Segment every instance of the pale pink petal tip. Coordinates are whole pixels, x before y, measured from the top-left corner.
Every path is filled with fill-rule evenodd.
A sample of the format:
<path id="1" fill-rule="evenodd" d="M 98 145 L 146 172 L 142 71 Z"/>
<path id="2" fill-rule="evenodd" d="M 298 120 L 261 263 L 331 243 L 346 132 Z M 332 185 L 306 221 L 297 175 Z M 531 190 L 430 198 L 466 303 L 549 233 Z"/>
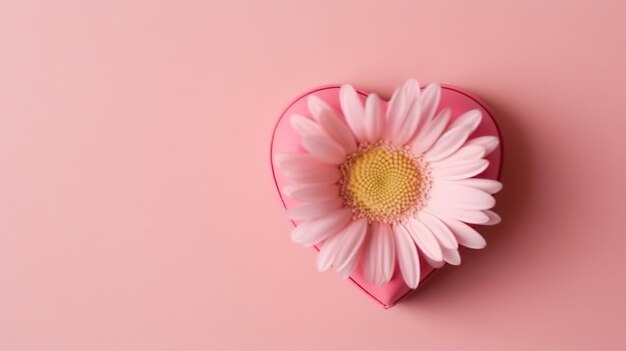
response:
<path id="1" fill-rule="evenodd" d="M 485 154 L 487 155 L 489 154 L 496 149 L 499 144 L 499 138 L 495 136 L 482 136 L 480 137 L 474 138 L 468 141 L 466 145 L 477 145 L 481 146 L 485 148 Z"/>
<path id="2" fill-rule="evenodd" d="M 409 137 L 414 134 L 415 130 L 407 131 L 406 129 L 408 125 L 418 121 L 420 116 L 412 116 L 412 118 L 407 117 L 413 105 L 419 97 L 419 85 L 416 80 L 410 79 L 401 87 L 396 90 L 390 99 L 387 111 L 387 116 L 385 129 L 384 133 L 386 138 L 391 141 L 397 146 L 402 146 L 405 140 L 399 140 L 406 138 L 406 135 L 410 133 Z M 413 113 L 418 112 L 414 108 Z M 418 102 L 418 106 L 422 105 Z"/>
<path id="3" fill-rule="evenodd" d="M 356 141 L 351 131 L 344 122 L 342 117 L 322 100 L 314 95 L 311 95 L 308 100 L 309 108 L 315 119 L 326 133 L 335 141 L 343 147 L 345 151 L 350 153 L 355 151 L 357 147 Z"/>
<path id="4" fill-rule="evenodd" d="M 304 185 L 290 185 L 283 188 L 283 194 L 294 199 L 305 202 L 317 202 L 329 200 L 339 197 L 339 187 L 335 184 L 306 184 Z"/>
<path id="5" fill-rule="evenodd" d="M 454 182 L 457 184 L 467 186 L 482 190 L 490 194 L 494 194 L 499 192 L 502 188 L 502 183 L 496 180 L 491 179 L 477 178 L 467 178 L 469 179 L 458 180 Z"/>
<path id="6" fill-rule="evenodd" d="M 442 254 L 441 247 L 433 233 L 420 221 L 416 218 L 409 218 L 406 228 L 413 239 L 422 252 L 433 260 L 438 261 L 442 260 Z"/>
<path id="7" fill-rule="evenodd" d="M 311 246 L 317 244 L 344 227 L 351 217 L 351 211 L 348 209 L 341 209 L 334 212 L 329 215 L 316 220 L 301 223 L 295 227 L 291 234 L 292 241 L 304 246 Z"/>
<path id="8" fill-rule="evenodd" d="M 458 241 L 460 245 L 473 249 L 481 249 L 486 246 L 486 242 L 484 238 L 473 228 L 467 224 L 457 220 L 450 218 L 441 217 L 442 221 L 451 229 Z"/>
<path id="9" fill-rule="evenodd" d="M 482 211 L 489 217 L 489 220 L 485 223 L 483 224 L 488 225 L 492 225 L 499 224 L 501 221 L 501 217 L 496 213 L 490 210 L 486 210 Z"/>
<path id="10" fill-rule="evenodd" d="M 465 125 L 461 125 L 454 127 L 452 127 L 445 132 L 425 154 L 425 160 L 429 162 L 437 161 L 445 158 L 449 156 L 459 149 L 465 142 L 472 131 L 471 126 Z"/>
<path id="11" fill-rule="evenodd" d="M 441 94 L 441 88 L 439 84 L 435 83 L 431 83 L 424 89 L 420 97 L 422 108 L 422 117 L 423 121 L 427 123 L 432 120 L 439 105 Z"/>
<path id="12" fill-rule="evenodd" d="M 393 274 L 395 263 L 395 255 L 393 235 L 390 225 L 382 223 L 376 222 L 371 225 L 369 234 L 370 238 L 364 257 L 365 260 L 364 267 L 365 278 L 379 286 L 388 282 L 391 278 Z"/>
<path id="13" fill-rule="evenodd" d="M 291 220 L 298 221 L 308 221 L 320 218 L 331 213 L 340 208 L 343 207 L 343 200 L 339 197 L 335 197 L 328 200 L 317 202 L 312 202 L 306 203 L 297 207 L 294 207 L 287 209 L 287 215 Z"/>
<path id="14" fill-rule="evenodd" d="M 299 115 L 295 114 L 290 117 L 291 127 L 302 137 L 313 135 L 319 135 L 323 134 L 321 127 L 314 121 L 309 118 Z"/>
<path id="15" fill-rule="evenodd" d="M 446 263 L 457 266 L 461 264 L 461 257 L 459 253 L 458 249 L 450 249 L 444 248 L 443 251 L 443 258 Z"/>
<path id="16" fill-rule="evenodd" d="M 365 122 L 364 115 L 365 113 L 363 105 L 354 88 L 350 85 L 343 85 L 340 89 L 340 104 L 345 120 L 352 131 L 355 137 L 359 141 L 366 141 Z"/>
<path id="17" fill-rule="evenodd" d="M 363 218 L 350 223 L 338 234 L 337 234 L 339 242 L 333 261 L 333 267 L 339 272 L 343 270 L 349 275 L 351 273 L 355 263 L 358 258 L 362 244 L 366 236 L 368 223 L 367 225 L 367 219 Z"/>
<path id="18" fill-rule="evenodd" d="M 426 212 L 422 211 L 418 215 L 418 219 L 431 231 L 436 238 L 439 243 L 443 248 L 452 249 L 458 249 L 458 243 L 452 232 L 441 220 L 434 216 Z"/>
<path id="19" fill-rule="evenodd" d="M 380 98 L 375 94 L 370 94 L 367 98 L 366 102 L 365 111 L 365 133 L 367 138 L 369 142 L 374 143 L 380 140 L 381 135 L 383 131 L 384 125 L 384 118 L 382 117 L 381 108 Z"/>
<path id="20" fill-rule="evenodd" d="M 324 135 L 311 135 L 303 137 L 302 142 L 303 147 L 311 154 L 321 161 L 324 162 L 334 164 L 341 164 L 346 158 L 347 154 L 344 148 L 337 142 Z"/>
<path id="21" fill-rule="evenodd" d="M 437 114 L 432 121 L 428 122 L 425 126 L 418 131 L 411 144 L 411 148 L 414 153 L 418 155 L 431 148 L 433 144 L 437 141 L 441 134 L 445 129 L 450 118 L 451 112 L 450 108 L 445 108 Z"/>
<path id="22" fill-rule="evenodd" d="M 412 289 L 417 288 L 420 280 L 420 263 L 416 248 L 411 236 L 405 227 L 401 225 L 394 225 L 393 230 L 395 241 L 398 264 L 403 278 L 407 286 Z"/>
<path id="23" fill-rule="evenodd" d="M 460 116 L 451 124 L 450 129 L 459 126 L 467 126 L 472 133 L 479 126 L 482 120 L 482 115 L 481 111 L 477 109 L 473 109 L 466 112 Z"/>

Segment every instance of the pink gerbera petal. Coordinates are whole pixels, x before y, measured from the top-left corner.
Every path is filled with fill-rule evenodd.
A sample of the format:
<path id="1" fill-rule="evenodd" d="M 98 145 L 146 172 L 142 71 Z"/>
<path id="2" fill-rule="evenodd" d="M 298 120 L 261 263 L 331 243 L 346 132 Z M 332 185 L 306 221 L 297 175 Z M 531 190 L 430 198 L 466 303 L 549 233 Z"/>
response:
<path id="1" fill-rule="evenodd" d="M 393 274 L 395 262 L 393 234 L 390 225 L 385 223 L 375 222 L 370 227 L 370 238 L 365 255 L 364 272 L 367 279 L 377 285 L 382 285 L 389 281 Z"/>
<path id="2" fill-rule="evenodd" d="M 365 133 L 368 141 L 372 143 L 379 141 L 382 133 L 384 129 L 384 120 L 382 117 L 380 99 L 376 94 L 370 94 L 367 98 L 365 108 Z"/>
<path id="3" fill-rule="evenodd" d="M 420 280 L 420 263 L 415 244 L 412 239 L 410 234 L 404 226 L 400 225 L 394 225 L 393 230 L 395 241 L 398 264 L 403 278 L 407 286 L 413 289 L 417 288 Z"/>
<path id="4" fill-rule="evenodd" d="M 402 140 L 399 140 L 398 136 L 408 132 L 402 129 L 413 122 L 409 121 L 407 124 L 407 117 L 414 103 L 419 97 L 419 83 L 415 80 L 412 79 L 407 81 L 404 85 L 395 91 L 388 105 L 387 116 L 385 127 L 385 135 L 386 139 L 392 141 L 395 145 L 399 146 L 403 145 Z M 416 119 L 419 118 L 419 114 L 418 116 L 412 116 Z M 416 130 L 411 130 L 411 136 L 415 131 Z M 414 109 L 414 113 L 419 111 Z"/>
<path id="5" fill-rule="evenodd" d="M 290 118 L 291 125 L 294 130 L 302 137 L 313 135 L 323 135 L 324 133 L 320 125 L 314 121 L 309 118 L 299 115 L 294 114 Z"/>
<path id="6" fill-rule="evenodd" d="M 447 206 L 473 210 L 484 210 L 492 208 L 495 204 L 495 199 L 488 193 L 482 190 L 467 186 L 460 185 L 455 183 L 442 183 L 434 184 L 429 193 L 431 197 L 429 203 L 443 207 Z"/>
<path id="7" fill-rule="evenodd" d="M 490 210 L 484 210 L 483 213 L 485 213 L 489 218 L 489 220 L 483 225 L 493 225 L 497 224 L 501 222 L 501 220 L 500 216 L 496 213 Z"/>
<path id="8" fill-rule="evenodd" d="M 457 239 L 460 245 L 470 248 L 475 249 L 481 249 L 486 246 L 486 242 L 484 238 L 473 228 L 465 223 L 448 217 L 439 217 L 452 231 Z"/>
<path id="9" fill-rule="evenodd" d="M 338 246 L 340 242 L 340 238 L 337 234 L 329 236 L 321 245 L 321 248 L 316 260 L 316 266 L 318 271 L 321 272 L 328 270 L 332 266 L 333 260 L 336 255 Z"/>
<path id="10" fill-rule="evenodd" d="M 420 97 L 422 108 L 422 120 L 426 123 L 431 122 L 439 105 L 440 98 L 441 94 L 441 88 L 439 84 L 435 83 L 431 83 L 424 89 Z"/>
<path id="11" fill-rule="evenodd" d="M 304 153 L 279 153 L 274 156 L 274 160 L 277 165 L 283 169 L 283 173 L 288 180 L 295 183 L 305 183 L 309 184 L 328 183 L 335 183 L 341 176 L 338 166 L 326 164 L 321 162 L 313 155 Z"/>
<path id="12" fill-rule="evenodd" d="M 448 107 L 437 114 L 435 118 L 418 131 L 411 144 L 412 153 L 419 155 L 429 149 L 438 139 L 447 126 L 451 112 Z"/>
<path id="13" fill-rule="evenodd" d="M 362 103 L 353 87 L 349 85 L 343 85 L 340 89 L 340 102 L 341 108 L 347 123 L 356 139 L 362 141 L 366 140 L 366 136 L 364 118 L 365 111 Z"/>
<path id="14" fill-rule="evenodd" d="M 453 180 L 458 180 L 470 178 L 475 176 L 483 172 L 489 165 L 489 161 L 484 159 L 479 159 L 477 160 L 459 163 L 445 167 L 433 167 L 431 171 L 432 176 L 434 179 Z"/>
<path id="15" fill-rule="evenodd" d="M 336 232 L 340 230 L 350 221 L 352 214 L 350 210 L 346 208 L 342 208 L 326 216 L 319 219 L 298 224 L 291 233 L 292 240 L 297 243 L 304 246 L 311 246 L 317 244 Z"/>
<path id="16" fill-rule="evenodd" d="M 333 267 L 339 271 L 351 266 L 357 258 L 368 229 L 368 224 L 366 218 L 361 218 L 350 223 L 339 233 L 337 234 L 339 242 L 336 253 L 333 260 Z"/>
<path id="17" fill-rule="evenodd" d="M 312 94 L 308 99 L 308 103 L 309 109 L 315 119 L 326 133 L 342 146 L 346 152 L 350 153 L 355 151 L 357 147 L 356 141 L 352 133 L 339 114 L 319 98 Z"/>
<path id="18" fill-rule="evenodd" d="M 458 249 L 458 243 L 451 230 L 440 220 L 436 217 L 424 211 L 420 211 L 418 214 L 418 218 L 420 222 L 426 226 L 434 235 L 439 243 L 443 248 L 452 249 Z"/>
<path id="19" fill-rule="evenodd" d="M 470 140 L 465 144 L 468 145 L 477 145 L 482 146 L 485 150 L 485 154 L 487 155 L 491 153 L 492 151 L 496 149 L 499 144 L 499 139 L 495 136 L 483 136 L 475 138 L 474 138 Z"/>
<path id="20" fill-rule="evenodd" d="M 485 150 L 483 147 L 476 145 L 465 145 L 460 148 L 455 152 L 449 156 L 441 160 L 435 162 L 431 162 L 431 167 L 441 167 L 452 166 L 456 164 L 480 159 L 485 156 Z"/>
<path id="21" fill-rule="evenodd" d="M 297 221 L 308 221 L 320 218 L 331 213 L 340 208 L 343 207 L 343 200 L 339 197 L 334 197 L 329 200 L 305 203 L 297 207 L 292 207 L 287 210 L 287 216 L 291 219 Z"/>
<path id="22" fill-rule="evenodd" d="M 441 248 L 436 238 L 432 232 L 421 222 L 415 218 L 409 218 L 407 223 L 406 228 L 409 232 L 417 245 L 423 253 L 432 259 L 438 261 L 442 260 L 442 253 Z"/>
<path id="23" fill-rule="evenodd" d="M 453 265 L 460 265 L 461 261 L 461 258 L 458 249 L 453 249 L 443 248 L 443 258 L 446 263 Z"/>
<path id="24" fill-rule="evenodd" d="M 337 165 L 342 163 L 346 158 L 347 154 L 344 148 L 338 143 L 325 135 L 311 135 L 303 137 L 302 142 L 303 147 L 311 154 L 315 156 L 319 161 Z"/>
<path id="25" fill-rule="evenodd" d="M 472 131 L 470 126 L 462 125 L 447 130 L 424 155 L 426 161 L 431 162 L 437 161 L 445 158 L 457 151 L 465 142 Z"/>
<path id="26" fill-rule="evenodd" d="M 429 203 L 423 210 L 432 214 L 440 218 L 445 217 L 450 217 L 467 223 L 478 224 L 484 224 L 488 222 L 489 218 L 483 211 L 479 210 L 464 209 L 450 206 L 446 206 L 439 203 Z"/>
<path id="27" fill-rule="evenodd" d="M 482 190 L 490 194 L 494 194 L 498 192 L 502 189 L 502 183 L 496 180 L 491 179 L 475 178 L 471 178 L 465 179 L 460 180 L 450 181 L 460 185 L 469 186 L 478 189 Z"/>
<path id="28" fill-rule="evenodd" d="M 450 128 L 454 128 L 458 126 L 468 126 L 471 132 L 470 133 L 476 130 L 482 120 L 482 113 L 478 109 L 474 109 L 466 112 L 460 116 L 452 123 L 451 122 Z"/>
<path id="29" fill-rule="evenodd" d="M 283 188 L 283 193 L 287 196 L 303 202 L 317 202 L 329 200 L 336 198 L 339 198 L 339 187 L 335 184 L 312 184 L 314 185 L 307 184 L 303 185 L 297 184 L 299 185 L 290 185 Z"/>
<path id="30" fill-rule="evenodd" d="M 432 259 L 425 255 L 422 255 L 423 258 L 429 266 L 437 269 L 442 267 L 445 265 L 445 261 L 443 259 L 439 261 L 436 261 Z"/>
<path id="31" fill-rule="evenodd" d="M 415 134 L 420 125 L 422 120 L 421 118 L 422 114 L 421 109 L 421 101 L 416 98 L 410 108 L 391 141 L 393 145 L 399 146 L 403 146 L 409 142 Z"/>

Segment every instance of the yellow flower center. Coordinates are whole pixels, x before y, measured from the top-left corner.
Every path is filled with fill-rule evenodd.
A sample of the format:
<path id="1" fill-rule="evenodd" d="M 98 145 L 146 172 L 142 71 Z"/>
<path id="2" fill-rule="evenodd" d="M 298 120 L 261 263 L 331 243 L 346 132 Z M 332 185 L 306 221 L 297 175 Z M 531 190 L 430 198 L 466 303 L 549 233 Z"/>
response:
<path id="1" fill-rule="evenodd" d="M 419 159 L 415 158 L 407 149 L 402 148 L 398 149 L 384 144 L 373 145 L 361 147 L 359 151 L 349 156 L 347 161 L 342 165 L 343 178 L 341 182 L 343 199 L 354 210 L 356 217 L 366 217 L 370 222 L 377 221 L 389 223 L 400 222 L 409 214 L 415 211 L 422 202 L 426 188 L 429 184 L 428 177 L 424 177 L 425 169 Z"/>

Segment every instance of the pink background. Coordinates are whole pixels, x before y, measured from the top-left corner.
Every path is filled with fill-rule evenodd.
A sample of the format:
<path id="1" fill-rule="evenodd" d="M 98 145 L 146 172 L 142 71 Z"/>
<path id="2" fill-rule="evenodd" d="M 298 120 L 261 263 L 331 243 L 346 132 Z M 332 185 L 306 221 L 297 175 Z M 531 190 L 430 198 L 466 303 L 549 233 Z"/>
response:
<path id="1" fill-rule="evenodd" d="M 620 1 L 530 1 L 249 1 L 95 1 L 0 1 L 0 347 L 11 348 L 502 348 L 625 348 L 626 300 L 624 213 L 626 209 L 626 117 L 626 2 Z M 386 96 L 408 77 L 457 85 L 477 94 L 489 104 L 500 124 L 506 144 L 502 191 L 497 209 L 505 222 L 484 232 L 489 244 L 485 251 L 464 251 L 462 267 L 444 269 L 415 295 L 386 311 L 331 273 L 316 273 L 313 252 L 290 243 L 290 227 L 272 182 L 268 158 L 271 129 L 285 105 L 300 93 L 321 84 L 348 82 Z"/>

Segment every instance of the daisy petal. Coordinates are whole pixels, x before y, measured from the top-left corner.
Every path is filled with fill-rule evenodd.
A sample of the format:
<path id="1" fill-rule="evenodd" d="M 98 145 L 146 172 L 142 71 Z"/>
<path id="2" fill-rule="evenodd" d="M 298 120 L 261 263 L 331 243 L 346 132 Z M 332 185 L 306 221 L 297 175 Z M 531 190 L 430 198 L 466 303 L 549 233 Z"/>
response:
<path id="1" fill-rule="evenodd" d="M 406 229 L 408 230 L 416 244 L 425 255 L 436 261 L 442 260 L 442 253 L 441 248 L 436 238 L 432 232 L 421 222 L 415 218 L 409 218 Z"/>
<path id="2" fill-rule="evenodd" d="M 445 263 L 443 259 L 439 261 L 435 261 L 425 255 L 422 255 L 422 256 L 426 262 L 430 267 L 437 268 L 442 268 Z"/>
<path id="3" fill-rule="evenodd" d="M 385 137 L 389 140 L 394 140 L 396 135 L 398 134 L 401 129 L 403 123 L 410 108 L 419 96 L 419 84 L 415 79 L 410 79 L 401 87 L 396 90 L 392 96 L 389 102 L 385 127 Z"/>
<path id="4" fill-rule="evenodd" d="M 339 171 L 338 167 L 322 163 L 315 157 L 307 153 L 278 153 L 274 155 L 274 163 L 284 172 L 285 176 L 291 180 L 301 181 L 305 183 L 327 183 L 337 181 L 332 179 L 336 177 L 335 171 Z M 314 173 L 311 175 L 308 173 Z"/>
<path id="5" fill-rule="evenodd" d="M 323 162 L 334 164 L 339 164 L 343 162 L 347 156 L 346 152 L 340 144 L 325 135 L 310 135 L 302 137 L 302 144 L 305 149 L 319 160 Z"/>
<path id="6" fill-rule="evenodd" d="M 494 136 L 482 136 L 470 140 L 465 144 L 468 145 L 477 145 L 481 146 L 486 149 L 485 150 L 485 154 L 487 155 L 489 154 L 496 149 L 499 144 L 499 140 L 498 137 Z"/>
<path id="7" fill-rule="evenodd" d="M 337 271 L 339 278 L 344 280 L 347 279 L 354 270 L 358 261 L 358 259 L 357 259 L 350 261 L 346 266 L 342 268 L 337 270 Z"/>
<path id="8" fill-rule="evenodd" d="M 365 108 L 365 133 L 368 141 L 372 143 L 377 142 L 380 138 L 381 135 L 384 128 L 384 120 L 382 117 L 381 111 L 380 98 L 375 94 L 370 94 L 367 98 Z"/>
<path id="9" fill-rule="evenodd" d="M 336 183 L 341 177 L 341 172 L 335 167 L 312 167 L 299 169 L 295 168 L 291 169 L 284 169 L 283 172 L 284 176 L 291 182 L 303 184 L 329 184 Z"/>
<path id="10" fill-rule="evenodd" d="M 484 238 L 473 228 L 465 223 L 459 221 L 452 218 L 445 217 L 441 217 L 441 219 L 452 231 L 455 235 L 460 245 L 473 249 L 481 249 L 486 246 L 486 242 Z"/>
<path id="11" fill-rule="evenodd" d="M 325 170 L 325 169 L 320 168 L 318 169 L 312 169 L 311 173 L 304 170 L 283 170 L 283 173 L 288 180 L 295 183 L 304 184 L 332 184 L 337 182 L 341 177 L 341 172 L 336 169 Z"/>
<path id="12" fill-rule="evenodd" d="M 498 192 L 502 189 L 502 183 L 498 181 L 490 179 L 478 178 L 470 178 L 466 179 L 453 181 L 455 184 L 467 186 L 482 190 L 490 194 L 494 194 Z"/>
<path id="13" fill-rule="evenodd" d="M 415 99 L 409 110 L 391 139 L 392 143 L 397 146 L 403 146 L 409 142 L 415 134 L 417 130 L 420 126 L 422 120 L 421 117 L 422 116 L 421 109 L 421 103 L 419 99 Z"/>
<path id="14" fill-rule="evenodd" d="M 367 232 L 368 227 L 367 218 L 361 218 L 350 223 L 339 233 L 337 235 L 340 242 L 338 245 L 336 254 L 333 260 L 333 266 L 338 271 L 339 271 L 351 266 L 357 259 L 365 237 Z M 347 273 L 350 274 L 351 270 Z"/>
<path id="15" fill-rule="evenodd" d="M 465 142 L 472 131 L 470 126 L 465 125 L 461 125 L 456 127 L 448 129 L 424 155 L 427 162 L 432 162 L 444 159 L 452 154 L 460 148 Z"/>
<path id="16" fill-rule="evenodd" d="M 432 120 L 439 105 L 440 98 L 441 94 L 441 88 L 439 84 L 435 83 L 431 83 L 424 89 L 420 97 L 422 108 L 422 119 L 424 123 L 428 123 Z"/>
<path id="17" fill-rule="evenodd" d="M 336 197 L 329 200 L 318 202 L 314 202 L 306 203 L 297 207 L 287 209 L 287 215 L 291 220 L 298 221 L 308 221 L 320 218 L 342 207 L 343 207 L 343 201 L 340 197 Z"/>
<path id="18" fill-rule="evenodd" d="M 450 229 L 440 220 L 434 216 L 421 210 L 418 214 L 418 219 L 423 224 L 433 233 L 437 240 L 443 248 L 452 249 L 458 249 L 458 243 L 456 239 Z"/>
<path id="19" fill-rule="evenodd" d="M 274 162 L 281 168 L 296 168 L 305 167 L 312 163 L 319 165 L 323 165 L 316 158 L 309 154 L 305 153 L 278 153 L 274 155 Z"/>
<path id="20" fill-rule="evenodd" d="M 378 222 L 374 222 L 370 227 L 370 239 L 365 256 L 364 269 L 365 277 L 370 281 L 377 285 L 382 285 L 389 281 L 393 274 L 395 262 L 392 228 L 387 224 Z"/>
<path id="21" fill-rule="evenodd" d="M 443 248 L 443 258 L 446 263 L 457 266 L 461 264 L 461 258 L 458 249 L 451 249 Z"/>
<path id="22" fill-rule="evenodd" d="M 324 133 L 322 129 L 319 124 L 309 118 L 299 115 L 295 114 L 290 116 L 290 120 L 292 128 L 302 137 L 310 135 L 323 135 Z"/>
<path id="23" fill-rule="evenodd" d="M 495 199 L 491 195 L 484 191 L 471 187 L 455 184 L 457 183 L 438 183 L 432 187 L 429 194 L 430 198 L 429 203 L 435 205 L 439 205 L 443 207 L 447 206 L 473 210 L 484 210 L 492 208 L 495 204 Z"/>
<path id="24" fill-rule="evenodd" d="M 416 248 L 410 234 L 404 226 L 400 225 L 394 225 L 393 230 L 395 241 L 398 264 L 404 280 L 407 286 L 412 289 L 417 288 L 420 280 L 420 263 Z"/>
<path id="25" fill-rule="evenodd" d="M 322 245 L 319 253 L 316 260 L 316 266 L 318 271 L 321 272 L 328 270 L 332 266 L 333 260 L 337 253 L 337 249 L 340 242 L 340 237 L 336 234 L 329 237 L 324 241 Z"/>
<path id="26" fill-rule="evenodd" d="M 486 225 L 493 225 L 497 224 L 501 222 L 501 217 L 496 213 L 490 210 L 484 210 L 483 212 L 489 217 L 489 221 L 483 224 Z"/>
<path id="27" fill-rule="evenodd" d="M 299 201 L 306 202 L 319 202 L 339 198 L 339 187 L 334 184 L 318 184 L 310 185 L 290 185 L 283 188 L 283 194 Z"/>
<path id="28" fill-rule="evenodd" d="M 443 220 L 443 217 L 450 217 L 467 223 L 478 224 L 483 224 L 488 222 L 489 218 L 483 211 L 477 210 L 464 209 L 435 203 L 429 203 L 424 210 L 429 213 L 434 215 Z"/>
<path id="29" fill-rule="evenodd" d="M 304 222 L 297 225 L 291 233 L 291 237 L 293 241 L 304 246 L 311 246 L 317 244 L 343 228 L 348 223 L 352 217 L 352 210 L 345 208 L 337 210 L 329 215 L 313 221 Z"/>
<path id="30" fill-rule="evenodd" d="M 437 140 L 446 127 L 448 123 L 451 113 L 451 109 L 447 108 L 437 114 L 437 115 L 433 120 L 418 131 L 412 142 L 411 147 L 412 150 L 417 156 L 428 150 Z"/>
<path id="31" fill-rule="evenodd" d="M 439 166 L 444 167 L 458 163 L 476 160 L 482 158 L 485 154 L 485 150 L 483 147 L 476 145 L 465 145 L 457 150 L 456 152 L 444 159 L 431 163 L 431 165 L 435 165 Z"/>
<path id="32" fill-rule="evenodd" d="M 458 180 L 470 178 L 475 176 L 483 172 L 489 165 L 489 161 L 485 159 L 480 159 L 478 160 L 460 163 L 455 164 L 455 165 L 443 168 L 444 167 L 432 167 L 431 172 L 433 178 L 438 179 L 438 178 L 450 180 Z"/>
<path id="33" fill-rule="evenodd" d="M 462 115 L 457 118 L 450 126 L 450 128 L 454 128 L 458 126 L 465 126 L 469 127 L 471 133 L 476 130 L 482 120 L 482 113 L 478 109 L 474 109 L 466 112 Z"/>
<path id="34" fill-rule="evenodd" d="M 334 113 L 336 112 L 324 101 L 316 95 L 309 95 L 307 99 L 307 103 L 308 109 L 311 113 L 314 119 L 320 124 L 320 116 L 327 111 L 331 111 Z"/>
<path id="35" fill-rule="evenodd" d="M 356 139 L 362 141 L 366 140 L 364 117 L 364 110 L 363 105 L 357 94 L 357 93 L 353 87 L 349 85 L 342 85 L 340 89 L 340 105 L 346 121 Z"/>
<path id="36" fill-rule="evenodd" d="M 322 100 L 316 96 L 312 95 L 308 97 L 308 106 L 315 119 L 326 133 L 336 141 L 349 153 L 354 152 L 357 146 L 353 135 L 349 128 L 343 121 L 342 117 Z"/>

